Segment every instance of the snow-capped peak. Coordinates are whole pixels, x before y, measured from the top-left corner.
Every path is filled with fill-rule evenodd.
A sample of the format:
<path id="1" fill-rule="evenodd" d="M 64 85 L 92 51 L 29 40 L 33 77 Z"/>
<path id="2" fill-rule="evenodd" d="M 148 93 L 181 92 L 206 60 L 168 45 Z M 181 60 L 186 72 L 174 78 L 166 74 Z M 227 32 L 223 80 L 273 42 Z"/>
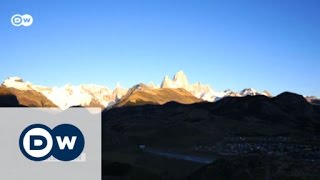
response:
<path id="1" fill-rule="evenodd" d="M 250 88 L 246 88 L 242 90 L 239 94 L 242 96 L 247 96 L 248 95 L 253 96 L 257 95 L 258 91 L 254 90 L 256 89 Z"/>
<path id="2" fill-rule="evenodd" d="M 6 87 L 21 90 L 28 90 L 35 91 L 39 92 L 45 96 L 61 109 L 66 109 L 72 106 L 80 105 L 83 106 L 88 106 L 92 105 L 97 106 L 107 107 L 112 101 L 113 104 L 116 96 L 119 98 L 123 96 L 126 91 L 118 85 L 114 92 L 112 91 L 105 86 L 101 85 L 91 84 L 85 84 L 77 85 L 67 84 L 61 87 L 47 87 L 39 85 L 34 85 L 29 82 L 25 82 L 19 77 L 10 77 L 1 84 Z"/>
<path id="3" fill-rule="evenodd" d="M 157 86 L 152 80 L 147 86 L 152 89 L 156 89 L 160 87 L 158 86 Z"/>
<path id="4" fill-rule="evenodd" d="M 179 71 L 174 75 L 173 79 L 171 79 L 167 76 L 165 76 L 162 82 L 161 87 L 162 88 L 183 88 L 191 93 L 196 97 L 206 101 L 212 102 L 228 96 L 233 96 L 240 97 L 249 95 L 252 96 L 259 95 L 263 95 L 271 97 L 271 95 L 269 92 L 265 91 L 261 93 L 256 90 L 252 88 L 247 88 L 239 92 L 238 93 L 230 90 L 229 89 L 224 91 L 216 91 L 208 85 L 204 84 L 201 84 L 200 82 L 193 84 L 189 84 L 187 76 L 185 75 L 183 71 Z"/>
<path id="5" fill-rule="evenodd" d="M 30 83 L 28 83 L 24 82 L 22 78 L 18 77 L 9 77 L 8 79 L 4 80 L 5 81 L 1 84 L 9 88 L 13 88 L 21 90 L 31 90 L 32 88 L 30 87 Z"/>
<path id="6" fill-rule="evenodd" d="M 183 88 L 187 90 L 191 87 L 190 86 L 187 77 L 184 73 L 183 71 L 179 71 L 174 75 L 173 79 L 170 79 L 168 75 L 165 76 L 161 84 L 161 88 Z"/>
<path id="7" fill-rule="evenodd" d="M 194 95 L 196 97 L 200 99 L 202 99 L 206 101 L 211 101 L 211 102 L 216 100 L 217 94 L 209 85 L 201 84 L 200 82 L 193 84 L 189 84 L 187 76 L 185 75 L 183 71 L 178 71 L 174 76 L 172 80 L 167 76 L 165 76 L 162 82 L 161 87 L 162 88 L 182 88 L 188 91 Z"/>
<path id="8" fill-rule="evenodd" d="M 172 83 L 174 82 L 168 77 L 170 76 L 166 75 L 163 80 L 161 86 L 161 88 L 173 88 L 176 86 Z"/>
<path id="9" fill-rule="evenodd" d="M 239 95 L 242 96 L 249 96 L 247 95 L 251 96 L 262 95 L 270 97 L 272 96 L 271 93 L 270 93 L 267 91 L 259 92 L 256 90 L 252 88 L 247 88 L 239 92 Z"/>
<path id="10" fill-rule="evenodd" d="M 111 102 L 104 97 L 109 96 L 113 93 L 113 92 L 106 87 L 101 85 L 91 84 L 83 84 L 76 86 L 69 84 L 66 85 L 62 87 L 55 87 L 45 90 L 35 89 L 37 90 L 43 94 L 49 99 L 62 109 L 65 109 L 69 107 L 79 105 L 84 106 L 88 106 L 91 104 L 99 105 L 105 107 Z"/>
<path id="11" fill-rule="evenodd" d="M 173 82 L 177 88 L 185 88 L 185 89 L 189 88 L 189 83 L 187 77 L 184 73 L 183 71 L 180 71 L 176 73 L 173 78 Z"/>

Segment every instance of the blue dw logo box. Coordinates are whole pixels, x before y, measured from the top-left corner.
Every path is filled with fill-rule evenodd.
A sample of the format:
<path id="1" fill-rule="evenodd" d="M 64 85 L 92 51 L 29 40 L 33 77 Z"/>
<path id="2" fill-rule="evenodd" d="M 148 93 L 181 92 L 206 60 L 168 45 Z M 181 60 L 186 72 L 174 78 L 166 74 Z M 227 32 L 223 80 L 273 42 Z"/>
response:
<path id="1" fill-rule="evenodd" d="M 77 158 L 82 152 L 84 148 L 85 144 L 85 139 L 82 133 L 76 126 L 69 124 L 62 124 L 57 126 L 52 130 L 48 127 L 42 124 L 33 124 L 24 129 L 19 138 L 19 143 L 20 149 L 24 156 L 33 161 L 43 161 L 47 159 L 51 156 L 61 161 L 71 161 Z"/>

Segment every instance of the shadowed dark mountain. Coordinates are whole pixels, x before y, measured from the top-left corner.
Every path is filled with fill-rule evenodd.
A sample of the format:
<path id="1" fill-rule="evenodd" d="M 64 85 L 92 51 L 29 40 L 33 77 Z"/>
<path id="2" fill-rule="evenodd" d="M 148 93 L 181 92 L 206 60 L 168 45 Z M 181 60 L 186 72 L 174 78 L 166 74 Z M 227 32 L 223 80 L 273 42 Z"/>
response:
<path id="1" fill-rule="evenodd" d="M 5 95 L 0 95 L 0 107 L 20 107 L 19 103 L 16 96 L 11 94 L 7 94 Z"/>
<path id="2" fill-rule="evenodd" d="M 106 133 L 116 133 L 111 137 L 121 138 L 129 144 L 144 143 L 150 143 L 155 145 L 182 144 L 193 144 L 205 141 L 210 141 L 228 136 L 241 135 L 249 135 L 254 136 L 258 135 L 269 136 L 274 136 L 283 134 L 299 136 L 302 135 L 308 136 L 319 135 L 320 131 L 320 113 L 319 106 L 313 105 L 309 103 L 301 96 L 293 93 L 285 92 L 273 98 L 262 96 L 228 97 L 214 103 L 203 102 L 189 105 L 185 105 L 172 102 L 160 106 L 156 105 L 150 105 L 127 107 L 121 107 L 103 111 L 103 123 Z"/>
<path id="3" fill-rule="evenodd" d="M 222 141 L 227 137 L 277 137 L 282 136 L 289 137 L 293 139 L 311 139 L 315 137 L 320 138 L 320 110 L 319 106 L 311 104 L 302 96 L 294 93 L 285 92 L 273 98 L 264 96 L 228 97 L 222 99 L 214 103 L 204 102 L 186 105 L 174 102 L 170 102 L 163 105 L 147 105 L 120 107 L 104 110 L 102 114 L 103 122 L 103 153 L 109 162 L 121 162 L 150 169 L 154 172 L 163 171 L 166 169 L 164 174 L 169 173 L 171 169 L 177 169 L 182 168 L 179 172 L 181 176 L 186 176 L 192 174 L 192 168 L 186 167 L 187 163 L 174 164 L 169 160 L 158 160 L 152 159 L 152 163 L 148 164 L 147 158 L 136 150 L 141 144 L 147 147 L 151 147 L 157 149 L 176 149 L 184 151 L 193 147 L 201 145 L 208 145 L 218 143 Z M 254 179 L 259 176 L 251 176 L 260 169 L 251 169 L 248 178 Z M 142 164 L 137 163 L 140 159 L 145 159 Z M 239 169 L 239 176 L 243 172 L 247 171 Z M 198 167 L 200 166 L 193 166 L 194 171 Z M 194 175 L 189 177 L 197 180 Z M 242 174 L 245 179 L 248 174 Z M 264 165 L 259 168 L 264 169 Z M 156 166 L 153 170 L 151 166 Z M 246 168 L 250 168 L 249 164 Z M 200 174 L 204 172 L 200 170 Z"/>

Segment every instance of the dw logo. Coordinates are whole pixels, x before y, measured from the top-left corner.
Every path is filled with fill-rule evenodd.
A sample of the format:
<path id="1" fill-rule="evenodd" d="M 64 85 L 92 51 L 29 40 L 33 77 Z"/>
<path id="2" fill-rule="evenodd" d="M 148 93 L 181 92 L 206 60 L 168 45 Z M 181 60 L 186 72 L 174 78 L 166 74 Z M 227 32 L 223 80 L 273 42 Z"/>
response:
<path id="1" fill-rule="evenodd" d="M 84 137 L 81 131 L 76 127 L 70 124 L 62 124 L 57 126 L 52 130 L 48 127 L 44 125 L 40 124 L 34 124 L 29 126 L 24 130 L 20 136 L 19 143 L 20 149 L 24 156 L 31 160 L 36 161 L 42 161 L 47 159 L 51 156 L 61 161 L 71 161 L 77 158 L 82 152 L 84 148 L 85 142 Z"/>
<path id="2" fill-rule="evenodd" d="M 18 14 L 16 14 L 12 16 L 11 21 L 11 22 L 13 26 L 24 26 L 28 27 L 26 26 L 31 26 L 33 22 L 33 17 L 31 15 L 27 14 L 22 15 Z"/>

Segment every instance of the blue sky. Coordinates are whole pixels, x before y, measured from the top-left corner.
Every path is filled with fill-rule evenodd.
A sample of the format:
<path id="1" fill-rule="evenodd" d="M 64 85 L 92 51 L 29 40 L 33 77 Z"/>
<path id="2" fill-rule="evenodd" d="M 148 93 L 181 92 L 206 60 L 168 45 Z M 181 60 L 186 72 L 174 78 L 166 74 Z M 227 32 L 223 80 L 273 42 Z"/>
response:
<path id="1" fill-rule="evenodd" d="M 319 72 L 320 62 L 320 0 L 314 0 L 191 0 L 113 0 L 67 1 L 63 0 L 45 1 L 29 0 L 25 1 L 15 0 L 2 0 L 0 7 L 0 80 L 10 76 L 19 76 L 34 83 L 51 86 L 56 85 L 88 83 L 104 84 L 112 88 L 119 82 L 124 86 L 129 87 L 137 83 L 154 81 L 159 84 L 166 74 L 171 76 L 179 70 L 185 71 L 191 82 L 200 81 L 211 85 L 214 89 L 219 90 L 229 89 L 238 90 L 248 87 L 252 87 L 261 90 L 267 89 L 275 94 L 285 91 L 291 91 L 307 95 L 315 95 L 320 96 Z M 10 24 L 11 15 L 18 14 L 31 14 L 35 20 L 31 27 L 15 27 Z"/>

